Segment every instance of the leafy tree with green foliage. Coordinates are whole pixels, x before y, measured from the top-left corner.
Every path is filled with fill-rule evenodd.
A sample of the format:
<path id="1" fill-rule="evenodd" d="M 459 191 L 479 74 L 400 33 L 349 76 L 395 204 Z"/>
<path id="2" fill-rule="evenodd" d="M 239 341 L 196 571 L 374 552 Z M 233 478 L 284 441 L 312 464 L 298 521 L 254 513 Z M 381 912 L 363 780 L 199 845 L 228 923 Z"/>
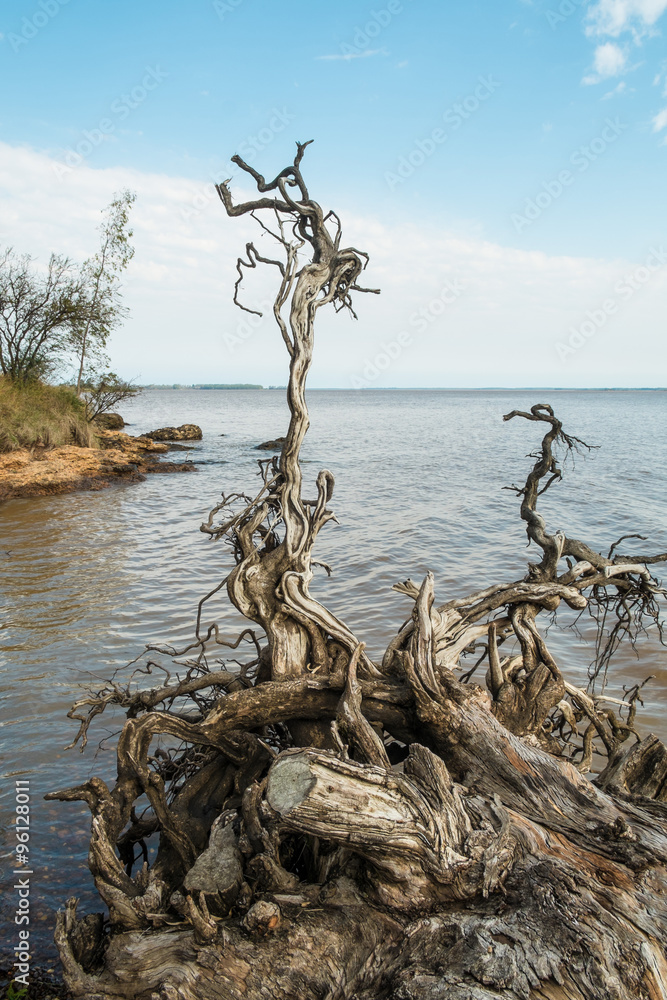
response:
<path id="1" fill-rule="evenodd" d="M 96 383 L 106 377 L 104 371 L 108 363 L 104 350 L 110 334 L 119 321 L 127 315 L 127 309 L 122 305 L 120 287 L 120 275 L 134 256 L 134 249 L 130 243 L 133 231 L 128 228 L 130 211 L 137 195 L 127 189 L 115 195 L 110 205 L 104 210 L 104 218 L 99 228 L 101 238 L 99 251 L 84 263 L 81 270 L 82 285 L 79 320 L 71 327 L 71 346 L 77 358 L 78 370 L 76 385 L 77 394 L 81 395 L 84 384 Z"/>
<path id="2" fill-rule="evenodd" d="M 81 315 L 82 277 L 68 258 L 52 253 L 45 273 L 39 273 L 30 254 L 20 255 L 8 247 L 0 255 L 0 372 L 16 384 L 51 377 L 57 369 L 68 346 L 72 328 Z"/>

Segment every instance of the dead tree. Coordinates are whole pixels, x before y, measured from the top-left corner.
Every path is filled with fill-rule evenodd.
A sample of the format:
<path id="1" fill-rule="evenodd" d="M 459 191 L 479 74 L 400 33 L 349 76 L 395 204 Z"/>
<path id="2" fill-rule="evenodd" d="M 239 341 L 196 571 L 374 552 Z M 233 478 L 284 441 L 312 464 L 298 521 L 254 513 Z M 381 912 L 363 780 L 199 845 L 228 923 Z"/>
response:
<path id="1" fill-rule="evenodd" d="M 83 745 L 92 719 L 113 702 L 128 713 L 117 747 L 117 780 L 112 790 L 98 778 L 48 797 L 86 801 L 92 812 L 89 866 L 109 915 L 76 916 L 76 899 L 58 917 L 56 936 L 68 986 L 77 997 L 159 1000 L 350 1000 L 450 998 L 454 1000 L 656 1000 L 667 997 L 667 750 L 654 736 L 638 737 L 635 717 L 640 687 L 617 699 L 572 685 L 549 651 L 537 621 L 563 606 L 598 618 L 603 636 L 594 673 L 600 680 L 622 635 L 659 622 L 659 603 L 666 594 L 648 568 L 667 554 L 602 555 L 584 542 L 548 529 L 537 500 L 562 477 L 558 456 L 588 446 L 565 432 L 549 404 L 505 416 L 535 422 L 545 433 L 519 498 L 529 540 L 539 554 L 524 577 L 436 605 L 431 572 L 418 587 L 409 580 L 394 588 L 414 602 L 412 613 L 377 663 L 346 625 L 309 595 L 315 538 L 331 514 L 332 475 L 321 471 L 313 500 L 303 499 L 299 453 L 308 425 L 305 389 L 317 309 L 329 303 L 350 310 L 367 255 L 341 245 L 341 222 L 311 199 L 300 170 L 306 144 L 299 144 L 294 162 L 269 182 L 237 156 L 234 161 L 255 180 L 260 198 L 236 205 L 226 183 L 218 189 L 228 216 L 251 214 L 281 250 L 281 259 L 267 258 L 251 242 L 239 262 L 235 301 L 246 269 L 265 264 L 276 268 L 280 279 L 273 311 L 290 357 L 290 425 L 280 458 L 261 462 L 257 495 L 224 495 L 202 530 L 231 544 L 235 565 L 225 582 L 231 602 L 255 626 L 232 642 L 203 620 L 206 598 L 200 606 L 193 643 L 184 650 L 151 646 L 128 684 L 114 682 L 73 706 Z M 252 651 L 243 661 L 215 659 L 220 646 Z M 162 686 L 146 687 L 146 677 L 159 665 L 167 674 Z M 157 855 L 149 866 L 147 841 L 159 837 Z M 604 765 L 589 777 L 595 754 Z"/>

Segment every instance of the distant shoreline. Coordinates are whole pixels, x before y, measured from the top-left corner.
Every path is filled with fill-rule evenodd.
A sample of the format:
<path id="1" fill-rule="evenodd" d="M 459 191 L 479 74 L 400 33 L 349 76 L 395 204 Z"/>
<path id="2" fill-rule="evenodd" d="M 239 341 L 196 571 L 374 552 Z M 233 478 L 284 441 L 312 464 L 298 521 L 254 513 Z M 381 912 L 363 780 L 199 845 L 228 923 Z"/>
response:
<path id="1" fill-rule="evenodd" d="M 241 383 L 233 384 L 149 384 L 144 386 L 140 386 L 141 389 L 180 390 L 211 390 L 215 389 L 220 390 L 263 390 L 265 387 L 259 384 Z M 286 388 L 286 386 L 269 386 L 268 389 Z"/>
<path id="2" fill-rule="evenodd" d="M 629 387 L 620 386 L 608 387 L 586 387 L 522 386 L 447 387 L 433 386 L 429 387 L 417 386 L 406 387 L 388 386 L 371 386 L 360 389 L 345 386 L 327 387 L 312 386 L 307 391 L 337 391 L 357 393 L 390 391 L 403 392 L 663 392 L 667 391 L 667 386 Z M 274 385 L 264 386 L 257 384 L 197 384 L 187 385 L 165 384 L 151 384 L 138 387 L 144 390 L 173 390 L 177 391 L 190 390 L 287 390 L 287 385 Z"/>

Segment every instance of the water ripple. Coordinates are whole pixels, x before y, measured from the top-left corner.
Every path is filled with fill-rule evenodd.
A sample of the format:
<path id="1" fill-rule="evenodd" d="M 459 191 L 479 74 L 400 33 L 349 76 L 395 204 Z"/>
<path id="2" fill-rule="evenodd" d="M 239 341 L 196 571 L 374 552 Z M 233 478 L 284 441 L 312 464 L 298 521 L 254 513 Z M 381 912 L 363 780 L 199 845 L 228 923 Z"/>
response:
<path id="1" fill-rule="evenodd" d="M 202 536 L 198 527 L 223 491 L 257 488 L 257 443 L 284 434 L 289 412 L 282 392 L 150 391 L 127 404 L 126 416 L 135 435 L 160 426 L 194 422 L 204 428 L 193 475 L 151 476 L 139 485 L 119 485 L 104 491 L 12 501 L 0 506 L 0 654 L 0 717 L 7 773 L 0 798 L 7 816 L 11 775 L 30 776 L 35 810 L 36 941 L 43 956 L 51 956 L 52 911 L 72 892 L 83 898 L 82 909 L 96 905 L 85 863 L 88 823 L 85 807 L 41 802 L 44 792 L 80 782 L 93 773 L 112 778 L 113 753 L 97 752 L 94 739 L 85 755 L 61 749 L 74 735 L 65 713 L 86 684 L 98 684 L 152 642 L 180 644 L 190 639 L 197 603 L 231 568 L 229 549 Z M 438 602 L 523 574 L 529 556 L 515 496 L 501 488 L 526 477 L 526 456 L 539 442 L 535 427 L 518 420 L 503 424 L 502 413 L 545 399 L 553 404 L 569 431 L 601 448 L 565 470 L 565 480 L 550 492 L 543 507 L 550 529 L 562 528 L 603 550 L 628 529 L 650 536 L 652 549 L 666 550 L 667 445 L 664 434 L 667 392 L 535 392 L 521 391 L 310 392 L 311 430 L 304 448 L 305 495 L 314 495 L 317 471 L 328 467 L 337 479 L 332 505 L 341 524 L 329 524 L 319 538 L 316 556 L 334 567 L 332 578 L 317 570 L 311 590 L 367 642 L 372 655 L 379 655 L 411 611 L 411 602 L 391 590 L 393 582 L 435 572 Z M 611 686 L 657 674 L 647 691 L 641 724 L 667 738 L 667 662 L 656 635 L 650 632 L 637 649 L 620 651 Z M 576 682 L 585 679 L 592 633 L 590 622 L 582 623 L 583 641 L 571 632 L 550 632 L 550 646 Z M 242 621 L 220 594 L 206 611 L 232 632 Z M 99 730 L 98 739 L 117 730 L 121 719 L 111 716 Z"/>

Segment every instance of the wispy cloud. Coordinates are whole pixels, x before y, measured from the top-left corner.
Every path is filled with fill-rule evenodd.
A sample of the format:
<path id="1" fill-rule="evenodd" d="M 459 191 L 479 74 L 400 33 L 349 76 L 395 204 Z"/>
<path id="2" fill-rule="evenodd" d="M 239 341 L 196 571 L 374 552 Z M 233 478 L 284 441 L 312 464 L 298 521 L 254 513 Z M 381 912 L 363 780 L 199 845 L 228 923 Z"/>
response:
<path id="1" fill-rule="evenodd" d="M 348 61 L 355 59 L 371 57 L 380 55 L 384 56 L 388 56 L 388 51 L 383 48 L 370 50 L 368 49 L 357 52 L 351 52 L 328 54 L 316 57 L 317 60 L 324 61 Z"/>
<path id="2" fill-rule="evenodd" d="M 653 119 L 652 123 L 654 132 L 659 132 L 667 127 L 667 107 L 658 113 Z"/>
<path id="3" fill-rule="evenodd" d="M 627 89 L 627 85 L 625 81 L 621 81 L 610 91 L 604 94 L 602 100 L 608 100 L 614 97 L 624 93 Z"/>
<path id="4" fill-rule="evenodd" d="M 596 0 L 588 9 L 584 22 L 586 36 L 593 38 L 617 39 L 624 35 L 631 35 L 635 47 L 641 47 L 646 39 L 659 35 L 658 21 L 667 10 L 667 0 Z M 615 42 L 605 41 L 597 45 L 594 56 L 594 72 L 584 76 L 581 82 L 585 85 L 597 84 L 613 77 L 628 73 L 638 68 L 643 62 L 628 65 L 628 44 L 623 48 Z M 657 113 L 653 119 L 653 132 L 658 132 L 667 127 L 667 108 Z M 625 84 L 619 83 L 617 87 L 603 95 L 602 101 L 625 92 Z M 657 86 L 661 81 L 662 71 L 655 76 L 653 83 Z M 662 95 L 667 97 L 667 87 Z M 660 145 L 667 144 L 666 137 Z"/>
<path id="5" fill-rule="evenodd" d="M 139 373 L 146 382 L 193 382 L 202 379 L 202 357 L 224 366 L 227 381 L 281 382 L 285 364 L 283 345 L 268 310 L 266 320 L 230 355 L 225 348 L 224 333 L 237 331 L 245 316 L 233 305 L 231 291 L 236 276 L 237 249 L 256 236 L 251 219 L 227 220 L 212 187 L 207 208 L 188 221 L 181 210 L 202 193 L 202 182 L 170 174 L 152 174 L 120 166 L 97 168 L 86 162 L 61 181 L 55 176 L 53 158 L 37 151 L 0 142 L 0 220 L 3 241 L 44 261 L 52 250 L 83 260 L 93 252 L 100 210 L 116 191 L 128 186 L 139 194 L 132 216 L 136 254 L 125 279 L 125 300 L 133 315 L 113 337 L 111 348 L 114 367 L 128 379 Z M 346 211 L 341 204 L 347 244 L 361 246 L 371 254 L 372 282 L 384 291 L 359 303 L 364 321 L 356 326 L 322 310 L 322 329 L 313 376 L 316 385 L 350 385 L 350 377 L 405 328 L 416 333 L 424 325 L 419 310 L 437 298 L 446 282 L 459 278 L 467 289 L 452 311 L 427 324 L 429 332 L 402 355 L 400 371 L 395 367 L 376 384 L 508 384 L 537 379 L 554 366 L 554 343 L 569 337 L 569 329 L 593 304 L 604 300 L 620 269 L 631 269 L 631 262 L 560 256 L 497 245 L 475 235 L 460 235 L 427 220 L 411 224 Z M 665 369 L 667 358 L 662 318 L 667 310 L 667 278 L 653 278 L 650 291 L 633 299 L 632 309 L 604 328 L 604 348 L 594 356 L 582 348 L 566 367 L 575 383 L 589 384 L 592 376 L 601 384 L 650 384 L 651 372 Z M 274 275 L 257 272 L 246 283 L 247 304 L 260 303 L 272 294 Z M 627 351 L 637 329 L 642 329 L 642 350 Z M 185 353 L 182 333 L 193 329 Z M 248 188 L 239 197 L 252 196 Z"/>
<path id="6" fill-rule="evenodd" d="M 659 86 L 663 83 L 662 96 L 667 97 L 667 62 L 665 62 L 658 73 L 655 74 L 653 81 L 653 86 Z"/>
<path id="7" fill-rule="evenodd" d="M 617 37 L 627 31 L 632 31 L 636 41 L 640 41 L 643 36 L 651 33 L 658 20 L 667 9 L 667 0 L 599 0 L 588 10 L 586 31 L 587 35 Z"/>

